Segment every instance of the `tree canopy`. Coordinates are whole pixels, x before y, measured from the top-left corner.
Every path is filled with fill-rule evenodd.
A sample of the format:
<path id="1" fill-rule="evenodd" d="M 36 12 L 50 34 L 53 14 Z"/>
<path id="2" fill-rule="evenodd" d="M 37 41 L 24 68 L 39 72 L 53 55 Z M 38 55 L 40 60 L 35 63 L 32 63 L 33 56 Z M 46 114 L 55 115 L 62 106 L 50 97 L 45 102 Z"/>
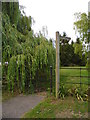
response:
<path id="1" fill-rule="evenodd" d="M 87 34 L 88 26 L 88 15 L 86 13 L 82 13 L 81 12 L 73 14 L 75 15 L 74 29 L 76 32 L 77 33 L 78 32 L 81 40 L 87 42 L 88 42 L 88 32 Z"/>
<path id="2" fill-rule="evenodd" d="M 8 90 L 12 91 L 13 92 L 16 86 L 20 91 L 21 92 L 25 92 L 25 88 L 27 88 L 28 86 L 29 90 L 31 90 L 33 86 L 32 85 L 32 80 L 35 78 L 37 70 L 47 69 L 51 64 L 54 68 L 55 62 L 55 49 L 50 41 L 49 41 L 41 34 L 37 36 L 35 36 L 31 27 L 32 25 L 32 18 L 31 16 L 27 17 L 27 16 L 22 14 L 19 9 L 19 3 L 9 2 L 7 2 L 2 4 L 3 13 L 2 14 L 2 48 L 3 60 L 2 58 L 3 66 L 3 75 L 7 76 L 6 77 L 6 80 L 8 84 Z M 8 68 L 6 69 L 5 61 L 6 62 L 8 62 Z"/>

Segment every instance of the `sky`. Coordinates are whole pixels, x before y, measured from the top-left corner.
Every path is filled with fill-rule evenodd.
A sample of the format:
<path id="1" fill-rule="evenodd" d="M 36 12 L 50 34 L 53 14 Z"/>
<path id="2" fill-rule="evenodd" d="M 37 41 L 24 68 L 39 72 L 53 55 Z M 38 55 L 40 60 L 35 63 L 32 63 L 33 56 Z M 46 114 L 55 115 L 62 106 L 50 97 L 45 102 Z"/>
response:
<path id="1" fill-rule="evenodd" d="M 66 32 L 67 36 L 70 37 L 71 37 L 71 39 L 75 41 L 77 37 L 77 35 L 75 35 L 75 31 L 73 29 L 73 24 L 75 20 L 74 13 L 79 12 L 84 12 L 88 13 L 88 3 L 90 0 L 19 0 L 19 4 L 25 6 L 26 8 L 25 7 L 25 12 L 27 16 L 32 16 L 35 21 L 35 23 L 32 27 L 32 28 L 34 31 L 34 33 L 39 33 L 37 32 L 42 31 L 42 27 L 45 26 L 47 26 L 48 34 L 46 37 L 48 38 L 52 38 L 55 39 L 55 35 L 56 31 L 59 31 L 60 34 L 63 34 L 61 33 Z"/>

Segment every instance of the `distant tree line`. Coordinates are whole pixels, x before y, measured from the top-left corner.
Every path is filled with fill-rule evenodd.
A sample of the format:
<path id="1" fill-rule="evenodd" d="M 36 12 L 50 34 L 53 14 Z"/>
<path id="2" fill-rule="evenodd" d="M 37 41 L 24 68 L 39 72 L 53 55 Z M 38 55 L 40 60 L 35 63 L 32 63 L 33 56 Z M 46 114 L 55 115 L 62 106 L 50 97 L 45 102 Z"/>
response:
<path id="1" fill-rule="evenodd" d="M 61 41 L 60 44 L 60 57 L 61 65 L 64 66 L 69 66 L 73 65 L 73 66 L 75 65 L 80 66 L 84 66 L 88 64 L 87 58 L 88 56 L 88 46 L 87 48 L 89 41 L 88 32 L 87 32 L 89 28 L 88 27 L 89 23 L 88 16 L 86 13 L 84 13 L 78 12 L 80 13 L 76 13 L 74 14 L 75 20 L 74 25 L 74 29 L 77 36 L 77 39 L 73 41 L 72 39 L 71 43 L 68 41 L 66 40 L 62 41 L 64 40 L 59 40 Z M 64 31 L 63 36 L 67 36 L 65 32 Z"/>
<path id="2" fill-rule="evenodd" d="M 66 39 L 62 40 L 61 38 L 60 40 L 60 62 L 61 66 L 85 66 L 87 61 L 87 59 L 85 55 L 85 52 L 84 47 L 86 47 L 82 45 L 82 43 L 78 37 L 76 40 L 76 41 L 75 43 L 72 39 L 71 43 L 69 43 L 71 42 Z M 63 33 L 63 36 L 66 37 L 66 33 Z"/>

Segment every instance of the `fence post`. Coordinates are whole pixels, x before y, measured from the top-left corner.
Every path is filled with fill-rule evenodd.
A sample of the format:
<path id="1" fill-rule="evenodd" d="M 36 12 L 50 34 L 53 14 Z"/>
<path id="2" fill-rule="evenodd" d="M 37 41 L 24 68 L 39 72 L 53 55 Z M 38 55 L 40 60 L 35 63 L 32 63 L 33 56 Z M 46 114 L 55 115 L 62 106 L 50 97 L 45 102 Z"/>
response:
<path id="1" fill-rule="evenodd" d="M 60 97 L 58 96 L 59 86 L 59 32 L 56 32 L 56 98 Z"/>
<path id="2" fill-rule="evenodd" d="M 80 89 L 81 87 L 81 66 L 80 68 Z"/>
<path id="3" fill-rule="evenodd" d="M 90 82 L 90 75 L 89 77 L 90 73 L 90 0 L 88 3 L 88 84 L 89 84 L 88 87 L 88 108 L 89 112 L 88 110 L 89 115 L 88 113 L 88 118 L 90 118 L 90 86 L 89 82 L 90 84 L 89 80 Z"/>
<path id="4" fill-rule="evenodd" d="M 50 95 L 52 92 L 52 66 L 50 66 Z"/>

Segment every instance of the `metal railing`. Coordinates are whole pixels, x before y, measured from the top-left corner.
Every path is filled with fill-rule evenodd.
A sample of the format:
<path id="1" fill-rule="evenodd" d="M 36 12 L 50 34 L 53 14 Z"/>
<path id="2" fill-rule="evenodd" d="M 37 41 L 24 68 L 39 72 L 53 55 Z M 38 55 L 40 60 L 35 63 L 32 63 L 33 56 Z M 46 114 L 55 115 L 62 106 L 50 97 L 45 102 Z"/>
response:
<path id="1" fill-rule="evenodd" d="M 62 67 L 59 69 L 66 69 L 71 70 L 69 69 L 74 70 L 81 70 L 79 72 L 80 74 L 78 75 L 68 75 L 66 76 L 66 75 L 62 77 L 68 77 L 80 78 L 80 82 L 67 82 L 67 81 L 64 83 L 69 84 L 78 84 L 82 85 L 80 84 L 90 85 L 90 78 L 88 70 L 89 72 L 90 70 L 90 68 L 86 68 L 78 67 Z M 83 75 L 81 75 L 81 73 L 82 70 L 87 70 L 88 74 L 87 76 Z M 87 78 L 88 80 L 88 82 L 82 82 L 82 78 Z"/>

